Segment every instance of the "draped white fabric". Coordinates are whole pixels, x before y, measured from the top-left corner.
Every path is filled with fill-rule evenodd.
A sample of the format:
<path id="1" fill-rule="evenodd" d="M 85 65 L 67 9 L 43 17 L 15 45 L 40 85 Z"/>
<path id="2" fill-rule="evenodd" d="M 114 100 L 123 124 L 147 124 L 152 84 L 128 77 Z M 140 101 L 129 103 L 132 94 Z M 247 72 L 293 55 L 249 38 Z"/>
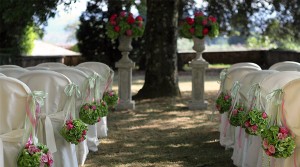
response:
<path id="1" fill-rule="evenodd" d="M 7 77 L 0 77 L 0 116 L 1 114 L 0 121 L 0 167 L 16 167 L 17 163 L 16 159 L 23 145 L 22 140 L 24 132 L 24 126 L 26 114 L 26 107 L 27 99 L 31 91 L 25 84 L 13 78 Z"/>
<path id="2" fill-rule="evenodd" d="M 0 73 L 4 74 L 6 76 L 10 77 L 17 78 L 24 73 L 28 71 L 27 69 L 19 68 L 3 68 L 5 69 L 0 69 Z"/>
<path id="3" fill-rule="evenodd" d="M 19 79 L 28 85 L 31 90 L 43 91 L 47 93 L 47 97 L 44 105 L 41 109 L 42 117 L 42 123 L 38 129 L 38 137 L 40 142 L 47 145 L 51 151 L 53 143 L 57 150 L 54 154 L 53 152 L 54 164 L 55 167 L 74 167 L 78 166 L 78 163 L 76 155 L 75 145 L 68 142 L 63 138 L 59 132 L 63 124 L 64 118 L 64 114 L 62 111 L 65 105 L 68 98 L 64 92 L 65 87 L 72 82 L 65 76 L 59 73 L 53 71 L 39 70 L 28 72 L 20 76 Z M 49 133 L 47 132 L 52 129 L 54 134 Z"/>
<path id="4" fill-rule="evenodd" d="M 291 61 L 286 61 L 284 62 L 280 62 L 273 65 L 268 69 L 270 70 L 285 71 L 300 71 L 300 63 Z"/>
<path id="5" fill-rule="evenodd" d="M 55 68 L 58 67 L 67 67 L 65 64 L 57 62 L 47 62 L 45 63 L 41 63 L 35 66 L 40 67 Z"/>

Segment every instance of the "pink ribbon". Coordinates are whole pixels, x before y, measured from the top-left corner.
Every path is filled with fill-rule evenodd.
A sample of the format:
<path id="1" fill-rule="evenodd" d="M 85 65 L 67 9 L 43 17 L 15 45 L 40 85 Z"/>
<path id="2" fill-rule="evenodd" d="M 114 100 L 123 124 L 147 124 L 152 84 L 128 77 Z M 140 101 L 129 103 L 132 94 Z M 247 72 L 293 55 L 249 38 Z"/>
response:
<path id="1" fill-rule="evenodd" d="M 29 104 L 28 100 L 29 101 L 28 99 L 26 105 L 26 110 L 27 116 L 28 116 L 30 121 L 34 128 L 35 128 L 36 124 L 36 120 L 30 111 Z"/>
<path id="2" fill-rule="evenodd" d="M 239 148 L 243 147 L 241 146 L 242 144 L 241 137 L 242 131 L 242 127 L 240 127 L 239 132 L 238 140 Z"/>
<path id="3" fill-rule="evenodd" d="M 226 137 L 228 125 L 229 125 L 229 118 L 228 120 L 227 118 L 226 123 L 224 127 L 224 137 Z"/>

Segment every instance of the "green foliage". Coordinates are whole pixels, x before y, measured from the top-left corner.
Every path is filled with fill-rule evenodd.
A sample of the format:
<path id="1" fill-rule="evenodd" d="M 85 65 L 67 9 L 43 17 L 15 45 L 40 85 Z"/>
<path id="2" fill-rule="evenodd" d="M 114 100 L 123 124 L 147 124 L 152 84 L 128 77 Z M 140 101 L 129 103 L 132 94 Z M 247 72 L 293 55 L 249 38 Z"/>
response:
<path id="1" fill-rule="evenodd" d="M 243 125 L 244 129 L 245 127 L 245 132 L 251 135 L 258 135 L 262 133 L 266 128 L 268 124 L 268 118 L 266 113 L 254 108 L 250 111 L 249 111 L 245 117 L 245 118 Z"/>
<path id="2" fill-rule="evenodd" d="M 112 91 L 109 91 L 105 92 L 103 96 L 103 100 L 107 103 L 108 107 L 113 107 L 117 104 L 119 99 L 118 94 L 114 91 L 110 90 Z"/>
<path id="3" fill-rule="evenodd" d="M 229 121 L 232 126 L 239 126 L 243 125 L 246 113 L 246 108 L 245 110 L 244 105 L 240 104 L 238 105 L 236 105 L 229 115 Z"/>
<path id="4" fill-rule="evenodd" d="M 80 120 L 74 120 L 68 119 L 63 126 L 60 131 L 60 134 L 64 137 L 67 142 L 71 142 L 71 143 L 76 145 L 81 142 L 85 140 L 86 138 L 86 134 L 88 130 L 86 125 Z"/>
<path id="5" fill-rule="evenodd" d="M 101 100 L 97 107 L 97 108 L 100 112 L 100 117 L 104 117 L 108 115 L 108 106 L 106 102 L 102 100 Z"/>
<path id="6" fill-rule="evenodd" d="M 216 102 L 216 107 L 218 111 L 222 114 L 222 113 L 227 112 L 230 110 L 231 106 L 232 98 L 229 93 L 227 93 L 221 92 L 219 96 L 217 97 Z"/>
<path id="7" fill-rule="evenodd" d="M 276 44 L 272 43 L 271 39 L 267 36 L 252 36 L 247 38 L 247 46 L 250 48 L 258 49 L 259 48 L 264 48 L 268 49 L 271 48 L 275 48 L 276 46 Z"/>
<path id="8" fill-rule="evenodd" d="M 91 125 L 93 125 L 99 121 L 100 121 L 99 116 L 100 118 L 100 110 L 97 106 L 97 103 L 95 102 L 90 103 L 92 104 L 88 103 L 85 103 L 85 104 L 81 106 L 79 114 L 79 118 L 85 123 Z"/>
<path id="9" fill-rule="evenodd" d="M 29 54 L 31 53 L 34 46 L 34 40 L 38 38 L 38 34 L 36 32 L 34 28 L 34 26 L 27 26 L 25 30 L 24 34 L 21 39 L 21 49 L 25 54 Z"/>

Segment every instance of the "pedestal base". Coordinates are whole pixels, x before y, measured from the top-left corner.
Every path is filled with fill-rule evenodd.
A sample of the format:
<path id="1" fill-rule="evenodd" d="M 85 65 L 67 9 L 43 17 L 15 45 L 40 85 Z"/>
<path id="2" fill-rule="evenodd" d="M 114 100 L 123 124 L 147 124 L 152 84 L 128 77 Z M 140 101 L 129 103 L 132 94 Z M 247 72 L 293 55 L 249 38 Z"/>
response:
<path id="1" fill-rule="evenodd" d="M 207 105 L 209 104 L 205 101 L 203 102 L 190 102 L 188 106 L 190 110 L 203 110 L 207 109 Z"/>
<path id="2" fill-rule="evenodd" d="M 117 103 L 116 110 L 118 110 L 118 111 L 131 109 L 134 110 L 135 108 L 135 101 L 129 101 L 125 102 L 120 102 L 118 105 Z"/>

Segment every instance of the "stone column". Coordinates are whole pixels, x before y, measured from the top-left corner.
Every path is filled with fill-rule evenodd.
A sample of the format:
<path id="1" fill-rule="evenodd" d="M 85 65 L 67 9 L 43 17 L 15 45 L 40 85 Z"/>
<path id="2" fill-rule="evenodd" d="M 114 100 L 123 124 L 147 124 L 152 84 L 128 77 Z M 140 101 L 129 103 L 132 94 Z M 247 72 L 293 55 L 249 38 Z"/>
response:
<path id="1" fill-rule="evenodd" d="M 208 62 L 205 61 L 202 56 L 202 53 L 205 49 L 205 43 L 204 39 L 200 39 L 195 37 L 193 37 L 194 44 L 193 48 L 196 52 L 196 56 L 189 65 L 192 67 L 192 100 L 189 105 L 189 109 L 192 110 L 199 110 L 206 109 L 207 107 L 207 102 L 204 101 L 204 97 L 205 89 L 204 91 L 205 75 L 205 69 L 208 68 Z"/>
<path id="2" fill-rule="evenodd" d="M 135 103 L 132 99 L 131 89 L 132 79 L 132 68 L 136 67 L 135 66 L 135 64 L 128 56 L 129 54 L 132 49 L 131 42 L 131 38 L 125 36 L 121 36 L 119 39 L 120 44 L 118 48 L 121 52 L 122 53 L 122 57 L 116 64 L 117 69 L 118 67 L 118 75 L 119 79 L 118 84 L 118 90 L 119 100 L 120 98 L 118 105 L 116 106 L 116 110 L 120 110 L 135 109 Z"/>
<path id="3" fill-rule="evenodd" d="M 193 60 L 190 64 L 190 65 L 192 68 L 192 100 L 189 104 L 189 109 L 192 110 L 199 110 L 206 109 L 207 107 L 207 102 L 204 101 L 204 95 L 205 91 L 204 87 L 205 79 L 205 70 L 208 66 L 208 63 L 205 61 Z"/>

